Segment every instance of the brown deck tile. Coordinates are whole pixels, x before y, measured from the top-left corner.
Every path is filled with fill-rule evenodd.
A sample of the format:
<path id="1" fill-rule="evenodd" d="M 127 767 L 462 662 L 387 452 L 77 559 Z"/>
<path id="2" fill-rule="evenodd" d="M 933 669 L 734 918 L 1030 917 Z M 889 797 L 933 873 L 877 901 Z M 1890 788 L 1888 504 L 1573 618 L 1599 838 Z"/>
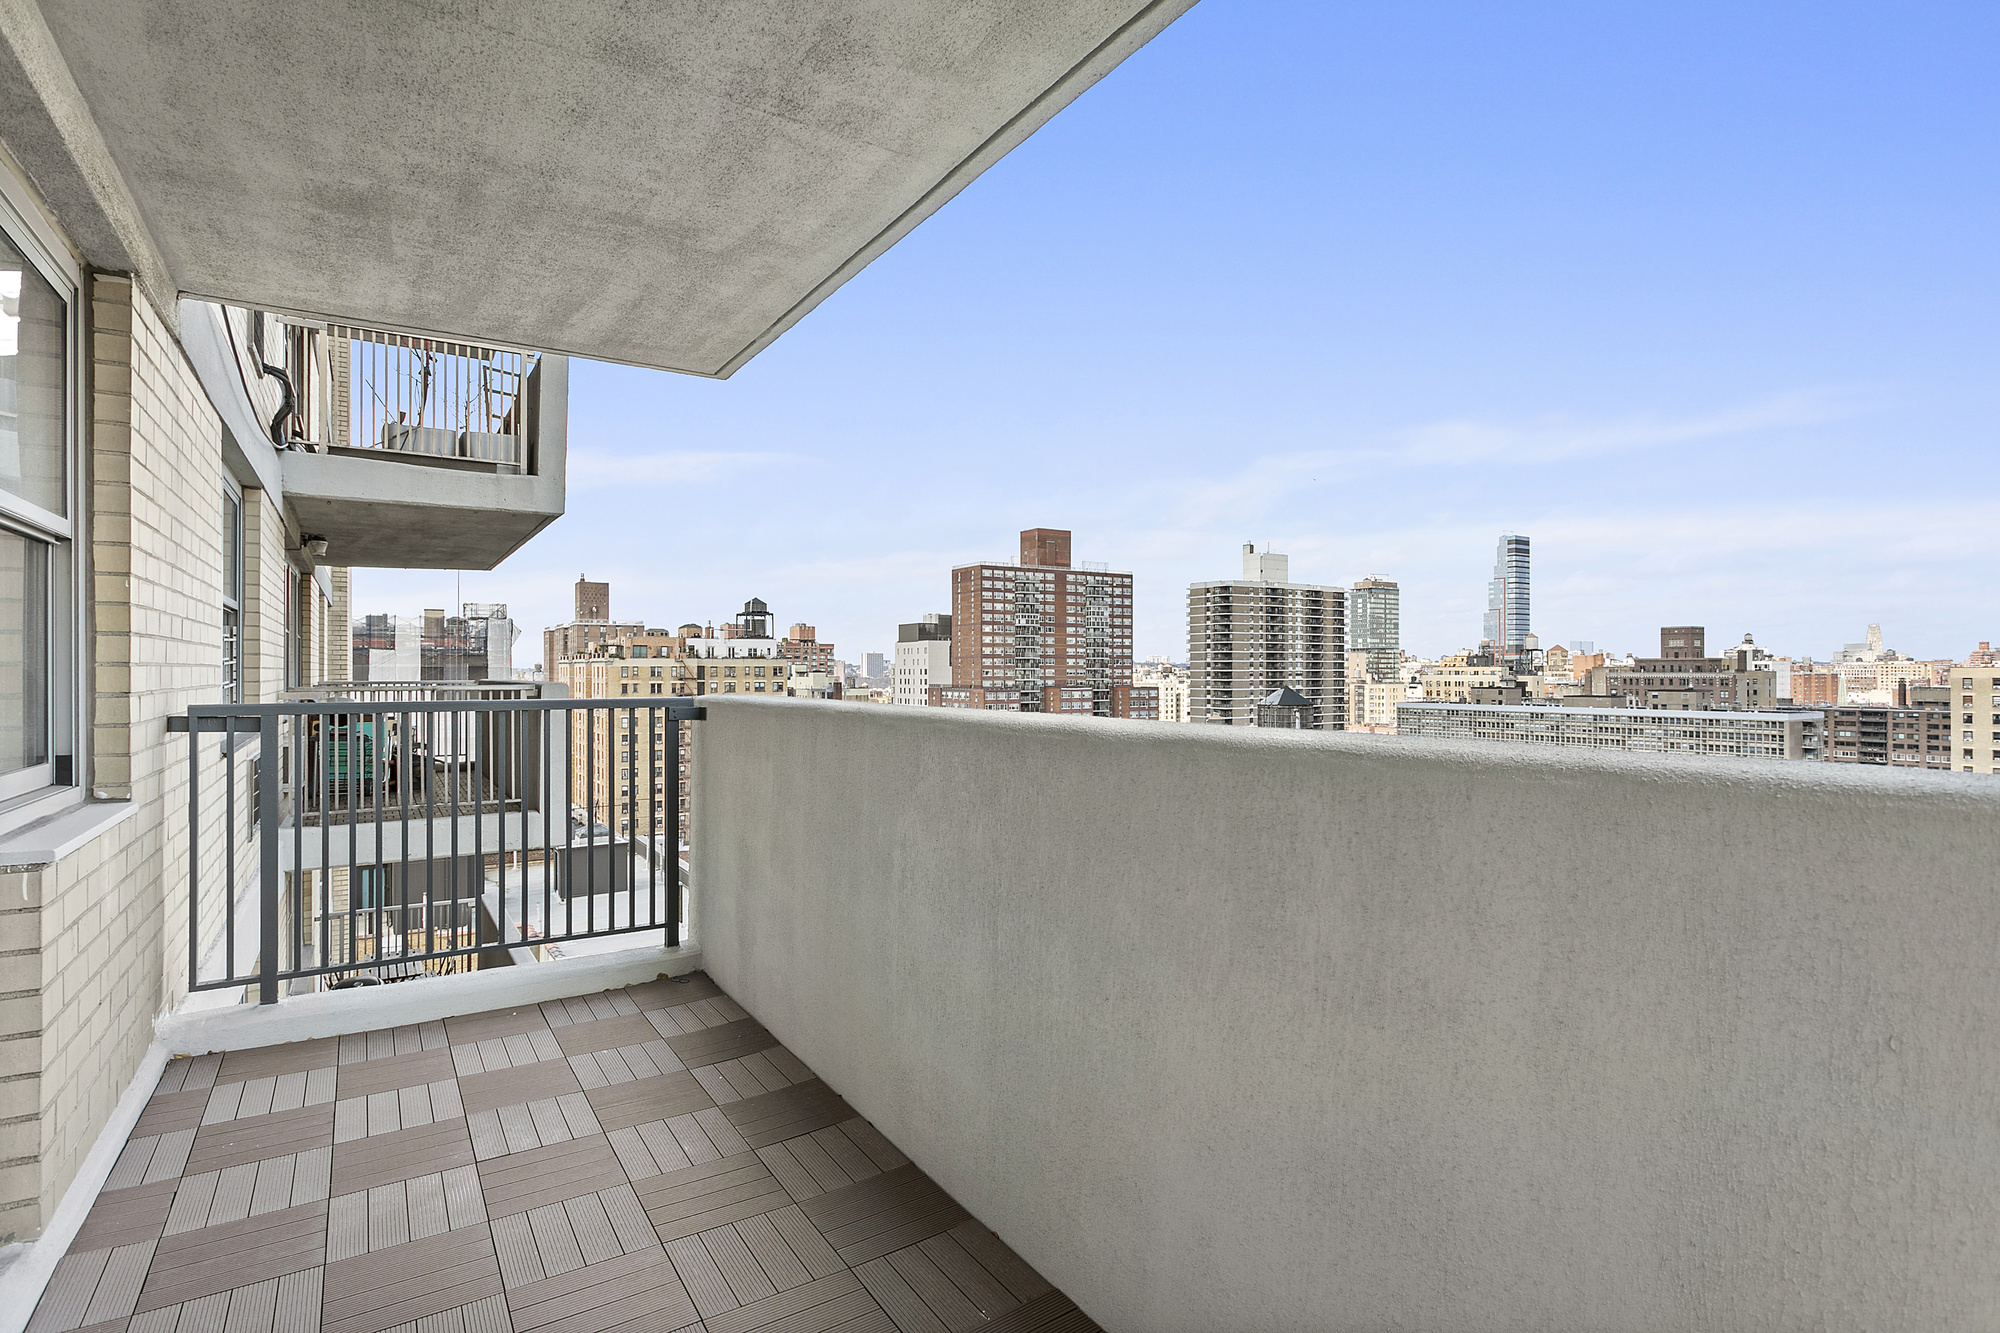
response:
<path id="1" fill-rule="evenodd" d="M 473 1164 L 473 1151 L 465 1119 L 454 1119 L 334 1145 L 331 1190 L 336 1195 L 372 1188 L 393 1182 Z"/>
<path id="2" fill-rule="evenodd" d="M 554 1060 L 525 1065 L 492 1072 L 462 1076 L 459 1081 L 461 1099 L 467 1114 L 581 1091 L 581 1084 L 566 1061 Z"/>
<path id="3" fill-rule="evenodd" d="M 161 1134 L 183 1129 L 194 1129 L 200 1126 L 210 1093 L 206 1088 L 177 1092 L 157 1093 L 149 1100 L 131 1131 L 131 1137 Z"/>
<path id="4" fill-rule="evenodd" d="M 1102 1333 L 1101 1327 L 1080 1311 L 1070 1299 L 1059 1291 L 1052 1290 L 983 1325 L 987 1333 Z"/>
<path id="5" fill-rule="evenodd" d="M 678 1070 L 657 1076 L 588 1090 L 585 1095 L 604 1130 L 619 1129 L 655 1120 L 661 1120 L 710 1108 L 715 1105 L 696 1078 L 688 1071 Z"/>
<path id="6" fill-rule="evenodd" d="M 859 1265 L 941 1233 L 969 1219 L 965 1211 L 912 1165 L 800 1202 L 801 1209 L 849 1266 Z"/>
<path id="7" fill-rule="evenodd" d="M 664 1034 L 668 1045 L 685 1064 L 692 1068 L 737 1058 L 766 1050 L 779 1044 L 771 1034 L 753 1019 L 743 1019 L 697 1030 L 693 1032 Z"/>
<path id="8" fill-rule="evenodd" d="M 324 1104 L 207 1125 L 198 1132 L 182 1174 L 190 1176 L 242 1163 L 307 1151 L 332 1144 L 334 1107 Z"/>
<path id="9" fill-rule="evenodd" d="M 554 1033 L 565 1055 L 585 1054 L 619 1046 L 636 1045 L 659 1039 L 657 1031 L 643 1015 L 633 1014 L 570 1024 L 554 1028 Z"/>
<path id="10" fill-rule="evenodd" d="M 665 978 L 628 987 L 626 992 L 642 1010 L 665 1008 L 722 995 L 722 991 L 705 972 L 698 971 L 673 978 Z"/>
<path id="11" fill-rule="evenodd" d="M 70 1254 L 111 1248 L 157 1239 L 161 1233 L 179 1181 L 177 1177 L 120 1190 L 107 1190 L 100 1193 L 69 1247 Z"/>
<path id="12" fill-rule="evenodd" d="M 455 1069 L 448 1049 L 440 1048 L 338 1066 L 336 1097 L 344 1099 L 454 1078 Z"/>
<path id="13" fill-rule="evenodd" d="M 378 1333 L 495 1295 L 503 1291 L 489 1229 L 479 1224 L 326 1265 L 322 1327 L 325 1333 Z"/>
<path id="14" fill-rule="evenodd" d="M 507 1299 L 515 1333 L 528 1333 L 559 1324 L 565 1333 L 603 1333 L 639 1319 L 652 1329 L 673 1330 L 695 1323 L 699 1316 L 674 1267 L 657 1244 L 639 1251 L 508 1290 Z"/>
<path id="15" fill-rule="evenodd" d="M 478 1163 L 478 1173 L 489 1216 L 495 1218 L 566 1200 L 584 1194 L 626 1185 L 626 1177 L 604 1136 L 594 1135 Z"/>
<path id="16" fill-rule="evenodd" d="M 824 1333 L 880 1309 L 853 1274 L 845 1271 L 727 1312 L 705 1317 L 704 1326 L 708 1333 L 752 1333 L 778 1325 L 788 1333 Z"/>
<path id="17" fill-rule="evenodd" d="M 220 1084 L 305 1071 L 335 1065 L 338 1057 L 338 1038 L 325 1038 L 226 1053 L 215 1083 Z"/>
<path id="18" fill-rule="evenodd" d="M 754 1154 L 744 1153 L 634 1182 L 634 1187 L 661 1241 L 668 1242 L 791 1205 L 789 1196 Z"/>
<path id="19" fill-rule="evenodd" d="M 161 1239 L 136 1308 L 140 1312 L 279 1277 L 321 1264 L 324 1255 L 327 1203 L 321 1201 Z"/>
<path id="20" fill-rule="evenodd" d="M 730 1103 L 721 1109 L 727 1120 L 753 1148 L 784 1141 L 855 1118 L 854 1110 L 820 1080 L 810 1082 Z"/>
<path id="21" fill-rule="evenodd" d="M 547 1023 L 536 1005 L 523 1005 L 515 1008 L 489 1011 L 473 1015 L 454 1017 L 444 1020 L 451 1045 L 469 1044 L 489 1038 L 547 1030 Z"/>
<path id="22" fill-rule="evenodd" d="M 950 1229 L 948 1234 L 964 1251 L 1005 1286 L 1012 1295 L 1024 1303 L 1054 1290 L 1049 1283 L 1000 1240 L 997 1235 L 972 1218 Z"/>

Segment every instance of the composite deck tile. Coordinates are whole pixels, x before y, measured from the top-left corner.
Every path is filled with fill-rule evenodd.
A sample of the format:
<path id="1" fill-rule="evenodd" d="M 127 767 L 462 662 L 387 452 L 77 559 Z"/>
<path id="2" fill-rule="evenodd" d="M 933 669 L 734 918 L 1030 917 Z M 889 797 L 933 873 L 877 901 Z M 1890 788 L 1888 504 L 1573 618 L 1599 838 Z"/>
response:
<path id="1" fill-rule="evenodd" d="M 194 1057 L 177 1057 L 168 1061 L 155 1088 L 155 1095 L 180 1091 L 206 1089 L 214 1084 L 223 1056 L 218 1052 Z"/>
<path id="2" fill-rule="evenodd" d="M 968 1215 L 946 1194 L 912 1165 L 801 1202 L 799 1206 L 845 1261 L 852 1267 L 934 1236 L 968 1220 Z"/>
<path id="3" fill-rule="evenodd" d="M 183 1177 L 162 1230 L 164 1235 L 173 1236 L 317 1202 L 328 1198 L 331 1150 L 324 1147 Z"/>
<path id="4" fill-rule="evenodd" d="M 33 1316 L 28 1333 L 827 1333 L 986 1328 L 1011 1333 L 1077 1333 L 1097 1326 L 951 1199 L 705 975 L 540 1004 L 309 1042 L 170 1061 Z"/>
<path id="5" fill-rule="evenodd" d="M 967 1219 L 946 1233 L 966 1253 L 1005 1287 L 1020 1302 L 1030 1301 L 1054 1290 L 1045 1279 L 1001 1241 L 998 1236 L 974 1219 Z"/>
<path id="6" fill-rule="evenodd" d="M 110 1248 L 157 1239 L 162 1231 L 180 1181 L 178 1176 L 121 1190 L 101 1191 L 68 1248 L 72 1254 Z"/>
<path id="7" fill-rule="evenodd" d="M 552 1032 L 544 1028 L 530 1032 L 509 1034 L 503 1037 L 491 1037 L 475 1042 L 454 1045 L 450 1049 L 457 1073 L 461 1077 L 482 1073 L 495 1073 L 511 1068 L 564 1058 L 562 1049 Z"/>
<path id="8" fill-rule="evenodd" d="M 622 989 L 545 1002 L 540 1007 L 551 1028 L 556 1029 L 573 1024 L 579 1024 L 639 1014 L 637 1002 Z"/>
<path id="9" fill-rule="evenodd" d="M 667 1032 L 662 1034 L 679 1059 L 691 1069 L 764 1051 L 780 1044 L 756 1019 L 746 1018 L 732 1022 L 725 1022 L 690 1032 Z"/>
<path id="10" fill-rule="evenodd" d="M 325 1104 L 205 1125 L 198 1131 L 182 1173 L 188 1175 L 331 1145 L 333 1134 L 334 1106 Z"/>
<path id="11" fill-rule="evenodd" d="M 165 1305 L 176 1304 L 320 1265 L 324 1257 L 327 1203 L 318 1202 L 162 1238 L 157 1247 L 137 1307 L 140 1312 Z"/>
<path id="12" fill-rule="evenodd" d="M 713 1107 L 714 1103 L 693 1074 L 685 1070 L 673 1070 L 659 1075 L 590 1089 L 584 1094 L 599 1122 L 607 1131 L 692 1113 Z"/>
<path id="13" fill-rule="evenodd" d="M 675 1267 L 656 1243 L 642 1250 L 509 1289 L 506 1295 L 515 1333 L 528 1333 L 558 1325 L 566 1333 L 602 1333 L 627 1326 L 665 1333 L 695 1324 L 699 1316 Z"/>
<path id="14" fill-rule="evenodd" d="M 468 1113 L 546 1098 L 552 1098 L 583 1089 L 566 1060 L 551 1060 L 458 1078 L 460 1098 Z"/>
<path id="15" fill-rule="evenodd" d="M 539 1006 L 525 1005 L 512 1008 L 488 1011 L 473 1015 L 453 1017 L 444 1020 L 450 1044 L 455 1046 L 477 1042 L 489 1038 L 549 1030 Z"/>
<path id="16" fill-rule="evenodd" d="M 444 1048 L 450 1043 L 443 1020 L 434 1020 L 425 1023 L 360 1033 L 343 1035 L 339 1038 L 338 1061 L 343 1065 L 377 1060 Z"/>
<path id="17" fill-rule="evenodd" d="M 1102 1333 L 1102 1329 L 1085 1315 L 1063 1292 L 1052 1290 L 984 1324 L 987 1333 Z"/>
<path id="18" fill-rule="evenodd" d="M 178 1130 L 157 1135 L 137 1136 L 128 1139 L 106 1180 L 103 1189 L 114 1191 L 174 1178 L 182 1174 L 198 1133 L 194 1130 Z"/>
<path id="19" fill-rule="evenodd" d="M 854 1118 L 856 1112 L 822 1081 L 816 1080 L 731 1103 L 722 1108 L 724 1116 L 752 1148 L 788 1140 Z"/>
<path id="20" fill-rule="evenodd" d="M 844 1270 L 826 1278 L 726 1311 L 704 1316 L 703 1324 L 708 1333 L 750 1333 L 779 1326 L 787 1333 L 824 1333 L 881 1309 L 852 1273 Z"/>
<path id="21" fill-rule="evenodd" d="M 634 1012 L 608 1018 L 574 1023 L 552 1029 L 557 1041 L 565 1055 L 579 1055 L 615 1047 L 639 1044 L 658 1039 L 659 1035 L 654 1027 L 643 1015 Z"/>
<path id="22" fill-rule="evenodd" d="M 634 1187 L 661 1242 L 671 1241 L 788 1206 L 792 1200 L 754 1154 L 744 1153 L 634 1182 Z"/>
<path id="23" fill-rule="evenodd" d="M 157 1093 L 149 1100 L 131 1131 L 133 1137 L 152 1135 L 183 1129 L 194 1129 L 200 1127 L 209 1099 L 209 1091 L 206 1087 L 186 1091 Z"/>
<path id="24" fill-rule="evenodd" d="M 457 1075 L 449 1050 L 441 1046 L 433 1049 L 337 1066 L 337 1098 L 345 1099 L 453 1078 Z"/>
<path id="25" fill-rule="evenodd" d="M 675 978 L 665 978 L 628 987 L 626 992 L 642 1010 L 667 1008 L 721 995 L 723 991 L 703 972 L 694 972 Z"/>
<path id="26" fill-rule="evenodd" d="M 326 1333 L 378 1333 L 501 1293 L 500 1274 L 488 1228 L 482 1225 L 453 1230 L 386 1250 L 371 1252 L 326 1265 L 322 1327 Z"/>
<path id="27" fill-rule="evenodd" d="M 333 1066 L 338 1060 L 338 1038 L 324 1038 L 225 1053 L 215 1083 L 221 1084 Z"/>
<path id="28" fill-rule="evenodd" d="M 604 1136 L 595 1135 L 478 1163 L 478 1175 L 488 1212 L 495 1218 L 626 1184 L 626 1177 Z"/>
<path id="29" fill-rule="evenodd" d="M 131 1333 L 243 1333 L 244 1329 L 275 1333 L 319 1333 L 321 1268 L 312 1268 L 140 1313 L 124 1326 Z"/>
<path id="30" fill-rule="evenodd" d="M 325 1065 L 311 1070 L 261 1076 L 244 1081 L 218 1083 L 209 1093 L 200 1123 L 212 1124 L 329 1103 L 334 1100 L 334 1067 Z"/>
<path id="31" fill-rule="evenodd" d="M 398 1180 L 473 1164 L 473 1151 L 466 1120 L 457 1118 L 336 1144 L 332 1154 L 332 1193 L 345 1194 Z"/>

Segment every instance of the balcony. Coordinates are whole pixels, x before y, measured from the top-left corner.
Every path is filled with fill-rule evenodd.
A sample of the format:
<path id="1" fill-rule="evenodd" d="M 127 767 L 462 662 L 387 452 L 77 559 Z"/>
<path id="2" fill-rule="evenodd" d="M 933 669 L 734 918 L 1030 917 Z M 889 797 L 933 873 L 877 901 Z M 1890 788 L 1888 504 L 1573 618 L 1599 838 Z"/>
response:
<path id="1" fill-rule="evenodd" d="M 770 700 L 719 698 L 650 704 L 498 699 L 469 749 L 485 768 L 568 713 L 562 798 L 604 791 L 592 737 L 613 737 L 630 799 L 588 821 L 631 819 L 639 790 L 689 763 L 691 896 L 611 886 L 637 908 L 589 927 L 626 951 L 399 979 L 349 992 L 286 989 L 315 960 L 292 949 L 284 895 L 264 889 L 258 966 L 195 980 L 223 997 L 277 1001 L 184 1010 L 162 1028 L 177 1058 L 107 1158 L 103 1191 L 32 1326 L 53 1333 L 134 1317 L 127 1333 L 167 1328 L 169 1306 L 240 1329 L 299 1328 L 317 1300 L 324 1329 L 610 1327 L 956 1328 L 1875 1326 L 1920 1303 L 1926 1328 L 1984 1327 L 2000 1225 L 1980 1204 L 1997 1182 L 1985 1131 L 2000 1063 L 2000 991 L 1988 984 L 2000 921 L 1989 870 L 2000 785 L 1818 766 Z M 521 947 L 524 900 L 499 868 L 483 936 L 411 942 L 417 963 Z M 414 754 L 415 718 L 465 701 L 321 701 L 283 706 L 364 709 Z M 810 756 L 829 754 L 856 780 L 828 789 Z M 682 711 L 656 734 L 636 720 L 653 709 Z"/>
<path id="2" fill-rule="evenodd" d="M 420 336 L 226 306 L 185 303 L 183 321 L 189 341 L 206 349 L 204 383 L 218 403 L 229 403 L 238 445 L 277 448 L 277 479 L 303 539 L 323 540 L 327 548 L 314 558 L 329 565 L 422 568 L 492 568 L 564 512 L 568 360 L 525 350 Z"/>
<path id="3" fill-rule="evenodd" d="M 779 1333 L 950 1328 L 1081 1330 L 1095 1326 L 709 979 L 697 973 L 622 988 L 308 1041 L 175 1059 L 168 1063 L 29 1323 L 30 1333 L 94 1330 L 322 1333 L 695 1330 Z"/>

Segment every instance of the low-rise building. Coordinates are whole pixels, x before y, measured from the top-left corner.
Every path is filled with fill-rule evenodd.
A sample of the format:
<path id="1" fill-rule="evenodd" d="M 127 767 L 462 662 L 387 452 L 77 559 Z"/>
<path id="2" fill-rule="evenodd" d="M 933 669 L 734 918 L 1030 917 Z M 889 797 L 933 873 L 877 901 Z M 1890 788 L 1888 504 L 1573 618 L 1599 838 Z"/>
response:
<path id="1" fill-rule="evenodd" d="M 1134 667 L 1134 686 L 1157 690 L 1157 721 L 1182 723 L 1188 721 L 1189 683 L 1187 672 L 1163 657 L 1156 657 Z"/>
<path id="2" fill-rule="evenodd" d="M 1756 758 L 1821 759 L 1823 714 L 1811 711 L 1763 712 L 1663 712 L 1651 709 L 1419 703 L 1403 703 L 1397 711 L 1400 735 L 1450 739 L 1507 742 L 1594 749 Z"/>
<path id="3" fill-rule="evenodd" d="M 1474 688 L 1493 687 L 1512 680 L 1512 673 L 1486 652 L 1467 651 L 1440 659 L 1420 672 L 1421 699 L 1426 702 L 1470 702 Z"/>
<path id="4" fill-rule="evenodd" d="M 1723 711 L 1767 709 L 1778 701 L 1776 674 L 1753 664 L 1749 647 L 1740 647 L 1727 656 L 1710 657 L 1705 650 L 1705 628 L 1698 626 L 1662 627 L 1660 656 L 1652 659 L 1636 659 L 1630 667 L 1607 672 L 1607 693 L 1623 694 L 1632 708 L 1666 711 Z"/>
<path id="5" fill-rule="evenodd" d="M 1347 688 L 1347 729 L 1382 734 L 1393 734 L 1396 729 L 1396 707 L 1405 697 L 1405 684 L 1399 674 L 1385 679 L 1370 670 L 1368 653 L 1355 650 L 1348 655 Z"/>

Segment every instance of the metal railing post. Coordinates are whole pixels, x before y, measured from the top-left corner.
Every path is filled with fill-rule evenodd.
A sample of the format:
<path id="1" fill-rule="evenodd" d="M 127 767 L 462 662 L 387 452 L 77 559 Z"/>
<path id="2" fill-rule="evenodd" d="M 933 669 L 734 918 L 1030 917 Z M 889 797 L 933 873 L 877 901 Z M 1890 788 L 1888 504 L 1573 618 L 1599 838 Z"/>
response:
<path id="1" fill-rule="evenodd" d="M 259 1004 L 275 1004 L 279 1000 L 279 895 L 280 864 L 278 830 L 280 805 L 278 792 L 280 719 L 275 712 L 266 712 L 260 719 L 260 743 L 258 809 L 260 848 L 259 892 L 260 910 Z"/>

